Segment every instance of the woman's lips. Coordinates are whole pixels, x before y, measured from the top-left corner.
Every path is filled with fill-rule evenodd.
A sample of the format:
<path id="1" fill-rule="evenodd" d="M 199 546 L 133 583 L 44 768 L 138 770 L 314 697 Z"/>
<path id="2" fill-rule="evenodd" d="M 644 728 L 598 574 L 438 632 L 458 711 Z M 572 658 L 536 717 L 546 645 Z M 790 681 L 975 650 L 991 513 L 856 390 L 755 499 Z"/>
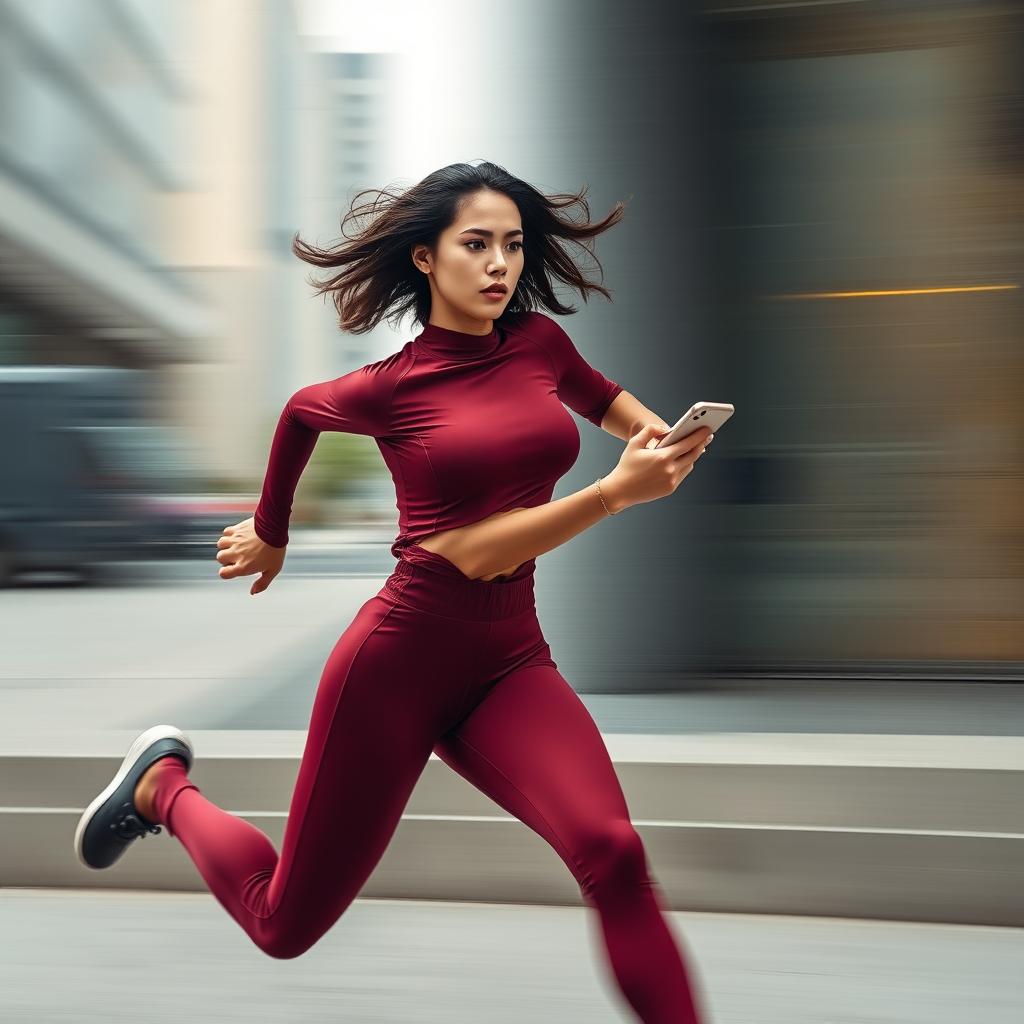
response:
<path id="1" fill-rule="evenodd" d="M 485 290 L 480 293 L 488 298 L 500 300 L 507 296 L 507 292 L 499 290 Z"/>

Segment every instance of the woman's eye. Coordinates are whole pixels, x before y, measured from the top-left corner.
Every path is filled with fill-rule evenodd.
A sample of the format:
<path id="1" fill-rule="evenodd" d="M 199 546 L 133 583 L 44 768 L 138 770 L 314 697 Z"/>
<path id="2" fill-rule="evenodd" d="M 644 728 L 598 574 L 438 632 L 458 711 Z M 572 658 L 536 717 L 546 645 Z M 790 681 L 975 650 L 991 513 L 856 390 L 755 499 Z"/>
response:
<path id="1" fill-rule="evenodd" d="M 486 245 L 481 240 L 478 239 L 474 240 L 467 241 L 467 246 L 472 246 L 475 244 L 480 244 L 486 248 Z M 514 241 L 508 244 L 513 245 L 519 247 L 514 251 L 518 251 L 523 248 L 523 243 L 518 241 Z M 472 250 L 476 252 L 481 250 Z"/>

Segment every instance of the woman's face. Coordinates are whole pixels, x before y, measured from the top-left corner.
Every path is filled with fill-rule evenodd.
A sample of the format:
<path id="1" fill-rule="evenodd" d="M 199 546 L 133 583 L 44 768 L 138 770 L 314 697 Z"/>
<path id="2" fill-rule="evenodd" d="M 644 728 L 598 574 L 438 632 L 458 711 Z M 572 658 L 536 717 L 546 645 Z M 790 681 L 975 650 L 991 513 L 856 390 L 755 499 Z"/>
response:
<path id="1" fill-rule="evenodd" d="M 524 266 L 524 236 L 518 206 L 506 195 L 489 190 L 480 190 L 466 198 L 453 224 L 440 234 L 434 254 L 424 245 L 414 246 L 413 259 L 417 267 L 427 274 L 432 297 L 430 321 L 440 326 L 477 333 L 485 333 L 491 330 L 491 321 L 501 315 L 511 298 Z M 483 291 L 490 285 L 504 284 L 507 290 L 497 298 L 488 297 Z"/>

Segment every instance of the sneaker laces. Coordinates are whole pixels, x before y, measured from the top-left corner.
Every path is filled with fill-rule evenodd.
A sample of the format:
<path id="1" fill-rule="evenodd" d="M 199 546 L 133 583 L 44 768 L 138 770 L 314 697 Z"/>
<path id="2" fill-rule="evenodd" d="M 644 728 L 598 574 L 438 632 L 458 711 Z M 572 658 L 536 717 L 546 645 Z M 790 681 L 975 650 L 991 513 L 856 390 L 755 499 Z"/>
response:
<path id="1" fill-rule="evenodd" d="M 145 837 L 147 833 L 159 834 L 162 830 L 160 825 L 148 823 L 132 810 L 130 804 L 126 804 L 127 810 L 121 814 L 108 826 L 121 839 L 130 840 L 140 836 Z"/>

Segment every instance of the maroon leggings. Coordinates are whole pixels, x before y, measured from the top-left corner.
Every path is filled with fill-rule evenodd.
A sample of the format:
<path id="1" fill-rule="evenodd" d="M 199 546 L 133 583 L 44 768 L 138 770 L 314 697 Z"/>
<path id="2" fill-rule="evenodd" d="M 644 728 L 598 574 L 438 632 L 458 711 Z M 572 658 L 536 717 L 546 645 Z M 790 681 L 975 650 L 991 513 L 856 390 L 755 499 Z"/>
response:
<path id="1" fill-rule="evenodd" d="M 174 756 L 161 760 L 155 800 L 158 821 L 183 844 L 212 893 L 260 949 L 275 958 L 296 958 L 316 943 L 352 903 L 384 852 L 431 752 L 550 843 L 578 882 L 584 902 L 598 912 L 609 965 L 626 1000 L 647 1024 L 688 1024 L 699 1020 L 683 959 L 602 737 L 583 703 L 558 670 L 536 617 L 533 574 L 485 581 L 470 579 L 444 557 L 415 545 L 408 548 L 379 592 L 365 602 L 333 648 L 321 676 L 279 855 L 264 832 L 206 799 Z"/>

